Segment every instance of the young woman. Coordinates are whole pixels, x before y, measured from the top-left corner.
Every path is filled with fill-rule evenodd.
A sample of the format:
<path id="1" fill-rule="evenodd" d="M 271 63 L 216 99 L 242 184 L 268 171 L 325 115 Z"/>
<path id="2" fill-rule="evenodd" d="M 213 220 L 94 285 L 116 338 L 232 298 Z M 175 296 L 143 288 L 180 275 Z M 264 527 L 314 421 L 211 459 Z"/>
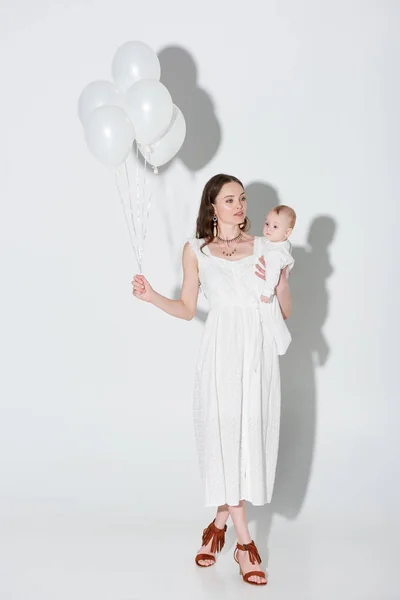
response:
<path id="1" fill-rule="evenodd" d="M 154 291 L 144 276 L 136 275 L 133 280 L 133 293 L 137 298 L 151 303 L 173 316 L 188 320 L 195 316 L 199 285 L 210 303 L 210 309 L 204 329 L 196 370 L 194 404 L 194 420 L 200 468 L 205 494 L 205 506 L 218 506 L 215 520 L 203 531 L 202 544 L 195 559 L 199 566 L 206 567 L 215 564 L 215 555 L 224 545 L 227 518 L 231 516 L 237 535 L 234 557 L 240 566 L 240 572 L 246 582 L 258 585 L 267 584 L 266 574 L 260 570 L 261 558 L 249 533 L 245 510 L 245 499 L 255 505 L 262 505 L 271 501 L 274 484 L 279 438 L 280 400 L 279 362 L 274 339 L 261 326 L 259 301 L 265 270 L 258 265 L 261 239 L 247 234 L 250 224 L 246 216 L 247 202 L 244 187 L 236 177 L 221 174 L 213 177 L 204 188 L 197 220 L 196 235 L 185 244 L 183 251 L 183 282 L 180 300 L 171 300 Z M 286 276 L 281 276 L 276 291 L 284 319 L 291 311 L 291 298 Z"/>

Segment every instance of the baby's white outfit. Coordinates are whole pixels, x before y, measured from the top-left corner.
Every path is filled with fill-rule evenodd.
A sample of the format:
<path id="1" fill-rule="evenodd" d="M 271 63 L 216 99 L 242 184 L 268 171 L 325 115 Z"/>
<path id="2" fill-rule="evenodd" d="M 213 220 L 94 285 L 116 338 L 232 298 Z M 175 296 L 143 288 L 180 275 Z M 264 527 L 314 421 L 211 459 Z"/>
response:
<path id="1" fill-rule="evenodd" d="M 266 265 L 266 278 L 262 288 L 261 295 L 269 297 L 269 303 L 260 301 L 261 318 L 263 324 L 272 334 L 275 340 L 278 354 L 281 355 L 285 354 L 291 342 L 291 335 L 283 318 L 279 304 L 275 292 L 275 288 L 278 283 L 282 268 L 288 267 L 287 275 L 289 274 L 295 262 L 291 254 L 291 245 L 288 240 L 280 242 L 273 242 L 264 238 L 262 243 L 263 255 Z"/>

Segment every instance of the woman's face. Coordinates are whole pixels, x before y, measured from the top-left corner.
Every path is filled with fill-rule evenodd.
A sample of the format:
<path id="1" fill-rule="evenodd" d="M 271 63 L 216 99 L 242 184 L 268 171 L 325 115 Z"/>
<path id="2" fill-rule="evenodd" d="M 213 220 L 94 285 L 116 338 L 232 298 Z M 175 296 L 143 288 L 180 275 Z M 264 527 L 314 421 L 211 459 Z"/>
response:
<path id="1" fill-rule="evenodd" d="M 217 196 L 214 205 L 214 209 L 219 221 L 228 224 L 241 224 L 245 219 L 247 208 L 247 202 L 245 193 L 241 185 L 235 182 L 230 182 L 223 185 L 220 192 Z"/>

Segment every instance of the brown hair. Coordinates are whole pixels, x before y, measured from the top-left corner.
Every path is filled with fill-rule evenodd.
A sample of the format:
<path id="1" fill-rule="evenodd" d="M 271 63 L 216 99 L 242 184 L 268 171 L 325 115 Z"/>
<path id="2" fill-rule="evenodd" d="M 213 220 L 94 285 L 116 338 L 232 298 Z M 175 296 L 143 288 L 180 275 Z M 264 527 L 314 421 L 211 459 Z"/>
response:
<path id="1" fill-rule="evenodd" d="M 214 207 L 215 201 L 222 188 L 226 183 L 235 182 L 239 184 L 244 189 L 242 182 L 237 178 L 233 176 L 224 174 L 217 174 L 210 179 L 206 184 L 203 190 L 196 225 L 196 238 L 201 239 L 205 239 L 205 243 L 200 247 L 202 248 L 210 243 L 214 240 L 213 227 Z M 250 221 L 246 216 L 244 220 L 239 226 L 242 231 L 248 231 L 250 227 Z"/>
<path id="2" fill-rule="evenodd" d="M 296 214 L 294 210 L 290 207 L 285 205 L 280 205 L 272 209 L 272 211 L 279 215 L 280 211 L 281 212 L 286 215 L 289 219 L 289 227 L 293 229 L 296 222 Z"/>

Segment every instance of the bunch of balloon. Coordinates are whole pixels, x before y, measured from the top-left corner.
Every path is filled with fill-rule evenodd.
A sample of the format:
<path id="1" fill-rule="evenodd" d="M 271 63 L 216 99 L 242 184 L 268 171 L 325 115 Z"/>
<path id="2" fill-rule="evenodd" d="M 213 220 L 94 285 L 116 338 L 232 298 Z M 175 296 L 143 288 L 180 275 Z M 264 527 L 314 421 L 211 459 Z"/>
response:
<path id="1" fill-rule="evenodd" d="M 146 168 L 148 164 L 152 166 L 156 175 L 159 167 L 170 161 L 179 151 L 185 139 L 186 127 L 184 116 L 178 107 L 174 105 L 169 91 L 160 81 L 161 69 L 157 54 L 145 43 L 138 41 L 129 41 L 119 47 L 112 61 L 112 81 L 94 81 L 86 86 L 79 97 L 78 110 L 88 148 L 98 160 L 108 167 L 114 168 L 117 188 L 122 206 L 131 244 L 141 273 L 149 213 L 153 193 L 146 185 Z M 131 188 L 130 163 L 129 159 L 135 151 L 136 157 L 136 179 L 135 194 Z M 139 159 L 139 151 L 144 160 L 143 175 L 140 178 Z M 127 194 L 123 193 L 120 180 L 121 172 L 125 178 Z"/>

